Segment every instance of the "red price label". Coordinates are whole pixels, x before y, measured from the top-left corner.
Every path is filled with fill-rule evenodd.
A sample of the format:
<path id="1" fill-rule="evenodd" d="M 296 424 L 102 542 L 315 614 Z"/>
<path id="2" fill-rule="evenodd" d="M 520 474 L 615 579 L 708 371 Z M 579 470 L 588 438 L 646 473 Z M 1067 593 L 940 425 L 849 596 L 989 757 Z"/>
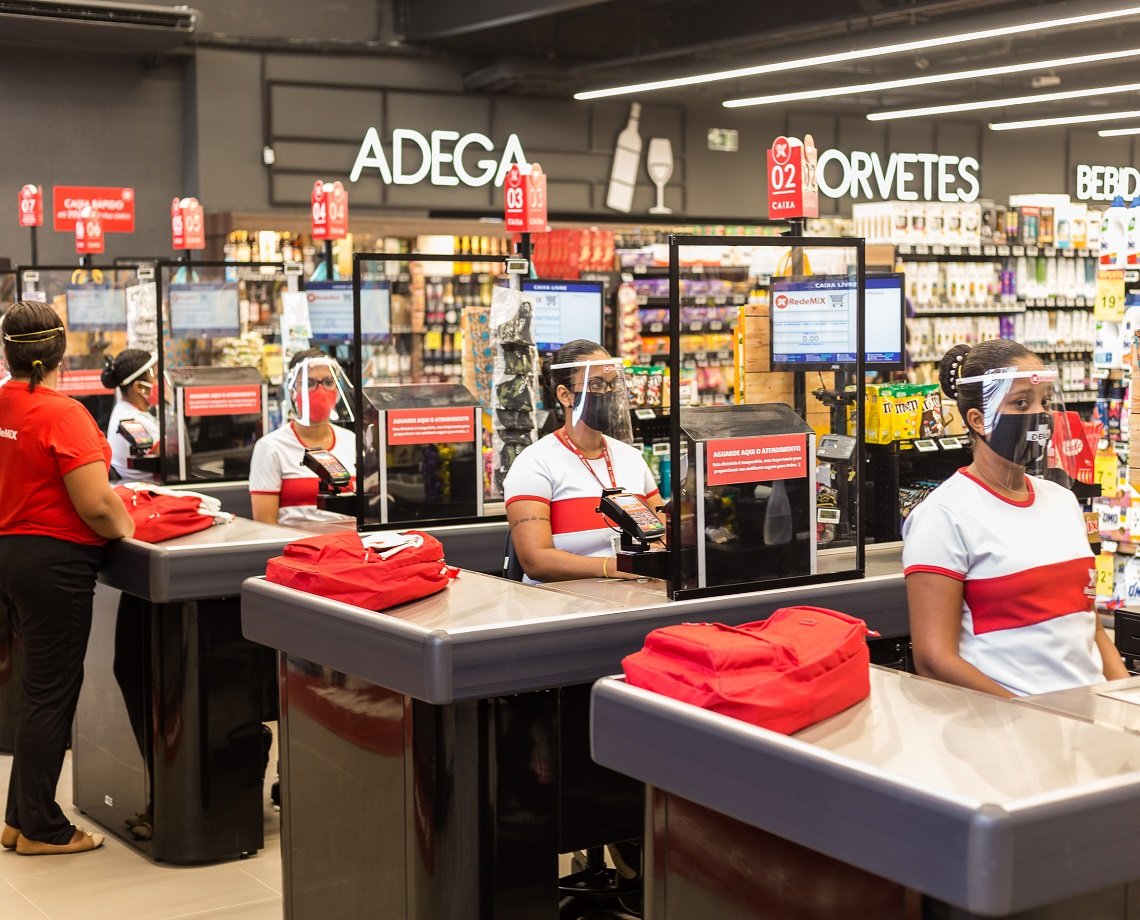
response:
<path id="1" fill-rule="evenodd" d="M 348 194 L 341 182 L 327 183 L 318 180 L 314 185 L 311 197 L 312 236 L 317 241 L 341 239 L 348 234 Z"/>
<path id="2" fill-rule="evenodd" d="M 767 166 L 769 218 L 791 218 L 818 217 L 818 193 L 814 180 L 814 174 L 809 178 L 805 173 L 805 167 L 810 167 L 814 172 L 814 163 L 809 163 L 805 155 L 805 146 L 797 139 L 781 136 L 776 138 L 767 154 Z"/>
<path id="3" fill-rule="evenodd" d="M 85 213 L 76 220 L 74 225 L 76 252 L 81 255 L 96 254 L 103 253 L 105 244 L 103 224 L 101 215 L 85 209 Z"/>
<path id="4" fill-rule="evenodd" d="M 172 237 L 172 248 L 179 251 L 190 250 L 200 250 L 205 249 L 204 210 L 196 198 L 175 199 L 172 200 L 171 213 Z"/>
<path id="5" fill-rule="evenodd" d="M 38 227 L 43 225 L 43 200 L 42 187 L 32 184 L 22 186 L 18 194 L 18 203 L 19 223 L 20 227 Z"/>

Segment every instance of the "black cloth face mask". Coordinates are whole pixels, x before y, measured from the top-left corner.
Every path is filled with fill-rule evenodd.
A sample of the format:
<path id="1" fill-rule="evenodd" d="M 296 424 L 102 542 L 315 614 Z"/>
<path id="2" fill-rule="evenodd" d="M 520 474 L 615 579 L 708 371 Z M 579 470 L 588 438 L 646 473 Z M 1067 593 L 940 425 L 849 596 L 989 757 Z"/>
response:
<path id="1" fill-rule="evenodd" d="M 587 427 L 602 434 L 607 434 L 612 428 L 615 393 L 596 394 L 592 393 L 582 393 L 579 398 L 586 400 L 580 419 Z"/>
<path id="2" fill-rule="evenodd" d="M 1024 467 L 1033 466 L 1043 458 L 1052 433 L 1051 414 L 1043 412 L 1022 414 L 1004 414 L 1000 416 L 986 442 L 995 453 L 1012 463 Z"/>

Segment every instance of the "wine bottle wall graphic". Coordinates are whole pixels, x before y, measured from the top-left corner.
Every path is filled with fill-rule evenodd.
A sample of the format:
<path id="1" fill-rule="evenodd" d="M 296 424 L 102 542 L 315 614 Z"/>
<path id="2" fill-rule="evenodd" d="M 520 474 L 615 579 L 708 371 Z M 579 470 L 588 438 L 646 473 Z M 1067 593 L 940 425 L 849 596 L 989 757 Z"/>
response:
<path id="1" fill-rule="evenodd" d="M 631 211 L 642 149 L 642 139 L 639 132 L 640 104 L 635 102 L 631 104 L 630 112 L 627 124 L 618 136 L 607 194 L 606 205 L 611 209 L 625 213 Z"/>

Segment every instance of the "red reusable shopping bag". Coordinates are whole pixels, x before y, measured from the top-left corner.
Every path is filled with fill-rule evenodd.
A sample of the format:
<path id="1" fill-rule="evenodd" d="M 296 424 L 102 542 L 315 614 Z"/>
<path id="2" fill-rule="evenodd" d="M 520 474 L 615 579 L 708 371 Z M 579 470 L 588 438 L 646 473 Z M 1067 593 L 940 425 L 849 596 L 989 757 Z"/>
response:
<path id="1" fill-rule="evenodd" d="M 153 491 L 146 488 L 120 486 L 114 488 L 115 493 L 119 495 L 135 524 L 134 539 L 150 543 L 156 543 L 210 528 L 218 519 L 217 515 L 203 511 L 201 497 L 195 494 L 177 494 L 169 490 Z"/>
<path id="2" fill-rule="evenodd" d="M 434 594 L 447 587 L 460 571 L 445 564 L 442 544 L 432 535 L 415 531 L 404 532 L 405 543 L 389 548 L 365 546 L 357 533 L 348 531 L 310 537 L 285 545 L 282 556 L 269 559 L 265 578 L 271 582 L 370 610 L 377 611 Z"/>
<path id="3" fill-rule="evenodd" d="M 657 629 L 647 635 L 643 649 L 625 658 L 622 663 L 628 683 L 787 735 L 844 710 L 869 695 L 869 651 L 864 638 L 874 634 L 860 619 L 826 608 L 792 607 L 776 610 L 768 619 L 735 627 L 717 623 L 685 624 Z"/>

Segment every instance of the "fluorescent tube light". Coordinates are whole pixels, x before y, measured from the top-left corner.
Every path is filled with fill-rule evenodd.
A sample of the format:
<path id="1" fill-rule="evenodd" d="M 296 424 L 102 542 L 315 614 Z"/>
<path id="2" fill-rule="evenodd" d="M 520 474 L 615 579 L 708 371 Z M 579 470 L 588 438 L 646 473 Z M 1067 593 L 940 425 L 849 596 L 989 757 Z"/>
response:
<path id="1" fill-rule="evenodd" d="M 869 113 L 866 117 L 871 121 L 879 121 L 901 119 L 1014 106 L 1092 97 L 1140 91 L 1140 83 L 1118 85 L 1049 93 L 1043 93 L 990 100 L 985 100 L 929 106 L 911 109 Z"/>
<path id="2" fill-rule="evenodd" d="M 998 123 L 989 123 L 989 129 L 997 131 L 1075 124 L 1079 124 L 1130 118 L 1140 118 L 1140 110 L 1133 110 L 1089 115 L 1069 116 Z"/>
<path id="3" fill-rule="evenodd" d="M 1056 59 L 897 79 L 861 84 L 800 91 L 728 100 L 721 104 L 727 108 L 743 107 L 820 99 L 836 96 L 880 91 L 915 86 L 953 82 L 1108 61 L 1140 56 L 1140 48 L 1082 55 Z"/>
<path id="4" fill-rule="evenodd" d="M 1140 134 L 1140 127 L 1132 128 L 1104 129 L 1098 131 L 1098 135 L 1102 137 L 1109 137 L 1124 136 Z"/>
<path id="5" fill-rule="evenodd" d="M 772 63 L 670 79 L 640 83 L 575 93 L 574 99 L 585 100 L 655 91 L 811 67 L 936 48 L 1003 37 L 1032 31 L 1037 32 L 1136 16 L 1140 15 L 1140 7 L 1131 6 L 1117 9 L 1036 21 L 1032 20 L 1015 24 L 942 36 L 819 55 Z"/>

